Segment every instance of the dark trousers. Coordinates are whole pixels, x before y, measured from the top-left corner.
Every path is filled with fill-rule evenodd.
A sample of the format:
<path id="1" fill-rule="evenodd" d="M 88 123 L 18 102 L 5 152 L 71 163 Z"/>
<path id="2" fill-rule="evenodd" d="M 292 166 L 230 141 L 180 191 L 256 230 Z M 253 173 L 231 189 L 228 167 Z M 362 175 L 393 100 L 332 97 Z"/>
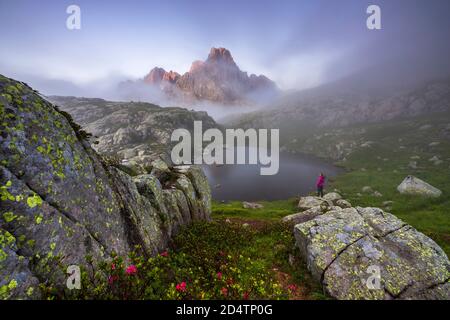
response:
<path id="1" fill-rule="evenodd" d="M 321 187 L 317 187 L 317 196 L 319 197 L 323 197 L 324 195 L 323 190 L 323 186 Z"/>

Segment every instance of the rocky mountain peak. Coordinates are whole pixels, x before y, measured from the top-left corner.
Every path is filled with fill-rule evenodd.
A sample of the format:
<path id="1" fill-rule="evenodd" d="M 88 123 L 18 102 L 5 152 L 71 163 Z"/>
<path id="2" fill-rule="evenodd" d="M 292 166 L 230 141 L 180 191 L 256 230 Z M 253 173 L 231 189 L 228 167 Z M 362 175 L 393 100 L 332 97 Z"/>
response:
<path id="1" fill-rule="evenodd" d="M 197 60 L 193 62 L 189 71 L 189 73 L 195 72 L 196 71 L 200 69 L 201 69 L 204 64 L 204 62 L 200 60 Z"/>
<path id="2" fill-rule="evenodd" d="M 163 77 L 163 81 L 168 81 L 166 82 L 174 83 L 179 79 L 181 75 L 180 74 L 176 72 L 171 70 L 172 71 L 166 72 L 164 73 Z"/>
<path id="3" fill-rule="evenodd" d="M 258 103 L 257 98 L 262 95 L 266 98 L 265 102 L 271 97 L 277 96 L 279 92 L 276 84 L 264 76 L 258 76 L 241 71 L 235 62 L 229 50 L 222 47 L 212 47 L 206 60 L 202 61 L 194 61 L 191 66 L 190 70 L 182 75 L 174 71 L 168 72 L 162 68 L 155 67 L 140 81 L 145 84 L 153 86 L 163 94 L 165 102 L 169 101 L 182 105 L 195 103 L 198 101 L 211 101 L 218 104 L 237 105 L 250 105 Z M 134 84 L 127 83 L 128 91 Z M 133 97 L 133 99 L 140 99 L 141 97 Z"/>
<path id="4" fill-rule="evenodd" d="M 163 68 L 155 67 L 143 78 L 144 82 L 150 84 L 157 84 L 161 82 L 166 72 Z"/>
<path id="5" fill-rule="evenodd" d="M 235 63 L 231 54 L 229 50 L 225 48 L 218 48 L 212 47 L 214 48 L 211 48 L 210 52 L 206 61 L 209 63 L 217 63 L 217 62 L 221 63 L 225 63 L 235 65 Z"/>

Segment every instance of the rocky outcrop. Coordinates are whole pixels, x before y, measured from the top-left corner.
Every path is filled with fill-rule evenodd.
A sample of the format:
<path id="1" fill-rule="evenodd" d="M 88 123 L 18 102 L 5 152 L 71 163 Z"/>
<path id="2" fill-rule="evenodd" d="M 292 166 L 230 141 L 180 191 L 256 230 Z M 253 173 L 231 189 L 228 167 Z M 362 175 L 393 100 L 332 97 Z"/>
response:
<path id="1" fill-rule="evenodd" d="M 450 78 L 427 82 L 401 91 L 393 90 L 384 94 L 368 95 L 366 91 L 349 93 L 347 89 L 342 89 L 328 93 L 324 87 L 318 87 L 309 91 L 294 92 L 284 95 L 277 101 L 272 104 L 273 108 L 252 113 L 240 118 L 234 123 L 229 123 L 232 127 L 259 128 L 284 128 L 287 124 L 294 123 L 301 124 L 309 128 L 312 122 L 315 128 L 322 128 L 321 133 L 327 128 L 335 128 L 346 127 L 345 131 L 352 130 L 359 131 L 365 129 L 349 127 L 352 124 L 373 123 L 439 112 L 448 112 L 450 104 Z M 332 154 L 334 158 L 341 158 L 349 152 L 341 149 L 354 149 L 355 145 L 348 143 L 337 145 L 345 141 L 346 135 L 342 135 L 337 143 L 332 145 L 333 149 L 321 151 L 327 153 L 326 157 Z M 304 151 L 311 151 L 316 137 L 311 137 L 302 143 L 305 144 Z M 368 147 L 374 142 L 368 141 L 361 141 L 361 145 Z M 345 84 L 342 88 L 350 88 Z M 324 148 L 323 143 L 320 148 Z"/>
<path id="2" fill-rule="evenodd" d="M 206 61 L 194 61 L 189 71 L 181 75 L 173 71 L 168 72 L 161 68 L 156 67 L 149 72 L 142 81 L 146 84 L 161 91 L 166 97 L 166 98 L 179 104 L 190 103 L 194 103 L 200 101 L 207 101 L 219 104 L 234 105 L 244 105 L 257 103 L 262 101 L 257 101 L 260 96 L 266 99 L 273 98 L 278 95 L 278 89 L 274 82 L 262 75 L 258 76 L 241 71 L 235 62 L 229 50 L 222 48 L 212 48 Z"/>
<path id="3" fill-rule="evenodd" d="M 158 159 L 162 154 L 169 153 L 172 144 L 170 140 L 172 132 L 176 129 L 182 128 L 192 132 L 194 121 L 201 121 L 204 130 L 218 127 L 214 120 L 205 112 L 195 112 L 180 108 L 164 108 L 148 103 L 114 102 L 97 99 L 52 96 L 49 99 L 63 110 L 69 113 L 83 128 L 94 136 L 92 140 L 96 142 L 92 146 L 100 153 L 104 155 L 116 155 L 130 164 L 146 165 Z"/>
<path id="4" fill-rule="evenodd" d="M 324 195 L 323 199 L 326 200 L 330 201 L 334 203 L 338 202 L 337 201 L 342 199 L 341 195 L 335 192 L 330 192 L 332 193 L 329 193 L 325 195 Z"/>
<path id="5" fill-rule="evenodd" d="M 317 88 L 317 95 L 308 90 L 293 95 L 287 94 L 278 102 L 271 103 L 272 108 L 256 111 L 227 119 L 226 126 L 232 128 L 275 128 L 280 130 L 281 137 L 280 148 L 290 153 L 311 154 L 323 158 L 346 162 L 362 153 L 369 153 L 386 146 L 386 138 L 391 137 L 393 144 L 390 148 L 398 148 L 403 151 L 407 151 L 409 146 L 387 134 L 388 130 L 395 128 L 405 142 L 410 139 L 416 143 L 420 142 L 424 148 L 436 151 L 450 138 L 450 131 L 446 129 L 450 107 L 450 77 L 421 84 L 401 91 L 393 90 L 384 95 L 380 94 L 367 95 L 367 91 L 353 94 L 349 94 L 346 89 L 354 86 L 343 85 L 344 90 L 327 95 L 322 93 L 322 88 Z M 426 131 L 418 129 L 427 124 L 422 121 L 429 121 L 432 128 Z M 421 169 L 421 161 L 411 163 L 412 167 Z M 444 159 L 439 159 L 434 165 L 443 165 Z M 435 118 L 429 115 L 442 113 Z M 436 146 L 435 142 L 440 142 L 440 146 Z M 292 131 L 292 126 L 298 129 Z"/>
<path id="6" fill-rule="evenodd" d="M 407 176 L 397 188 L 398 191 L 403 194 L 415 195 L 431 197 L 441 197 L 442 191 L 436 188 L 422 180 L 413 176 Z"/>
<path id="7" fill-rule="evenodd" d="M 315 207 L 289 219 L 295 223 L 294 232 L 298 247 L 312 274 L 323 286 L 325 292 L 336 299 L 450 299 L 450 262 L 444 252 L 435 242 L 391 214 L 377 208 L 341 208 L 336 206 L 331 208 Z M 310 219 L 297 220 L 307 215 Z"/>
<path id="8" fill-rule="evenodd" d="M 210 190 L 204 173 L 197 167 L 186 167 L 183 172 L 159 165 L 158 175 L 150 173 L 132 177 L 115 167 L 110 166 L 90 146 L 86 140 L 87 134 L 65 113 L 38 95 L 25 84 L 0 76 L 0 258 L 0 298 L 39 298 L 41 294 L 39 284 L 51 285 L 61 292 L 65 290 L 66 275 L 63 269 L 70 265 L 85 266 L 88 255 L 95 262 L 114 253 L 125 257 L 138 246 L 138 253 L 150 256 L 166 247 L 171 236 L 183 225 L 197 219 L 209 219 L 211 204 Z"/>
<path id="9" fill-rule="evenodd" d="M 284 217 L 282 220 L 283 222 L 293 224 L 297 224 L 305 222 L 311 220 L 320 215 L 328 211 L 333 210 L 339 210 L 343 208 L 351 207 L 351 204 L 347 200 L 342 199 L 341 195 L 335 192 L 327 194 L 322 198 L 311 196 L 301 197 L 298 204 L 298 208 L 303 211 Z"/>

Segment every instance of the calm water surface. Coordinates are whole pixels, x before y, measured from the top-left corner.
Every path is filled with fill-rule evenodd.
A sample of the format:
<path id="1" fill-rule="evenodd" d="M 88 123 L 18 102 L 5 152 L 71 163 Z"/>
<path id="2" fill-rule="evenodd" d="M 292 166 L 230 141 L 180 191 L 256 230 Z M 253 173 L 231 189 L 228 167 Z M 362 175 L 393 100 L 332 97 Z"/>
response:
<path id="1" fill-rule="evenodd" d="M 260 176 L 260 165 L 225 165 L 221 166 L 209 165 L 203 166 L 206 175 L 211 185 L 213 198 L 218 201 L 238 200 L 245 201 L 272 200 L 277 200 L 286 199 L 294 196 L 305 195 L 312 191 L 315 191 L 315 183 L 318 175 L 322 172 L 329 178 L 335 176 L 343 171 L 343 170 L 323 160 L 311 156 L 303 155 L 280 154 L 280 164 L 278 174 L 271 176 Z"/>

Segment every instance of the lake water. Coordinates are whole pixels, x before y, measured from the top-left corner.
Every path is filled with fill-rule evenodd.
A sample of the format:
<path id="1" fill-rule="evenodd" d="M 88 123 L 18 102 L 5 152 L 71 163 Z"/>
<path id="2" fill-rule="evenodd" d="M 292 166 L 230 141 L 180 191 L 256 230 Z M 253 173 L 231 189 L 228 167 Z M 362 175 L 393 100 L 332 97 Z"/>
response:
<path id="1" fill-rule="evenodd" d="M 270 176 L 264 176 L 260 175 L 260 165 L 225 165 L 221 166 L 209 165 L 203 166 L 206 175 L 210 183 L 214 200 L 221 201 L 237 200 L 244 201 L 275 200 L 287 199 L 294 196 L 305 195 L 312 191 L 315 191 L 315 183 L 320 172 L 323 172 L 327 178 L 333 177 L 342 172 L 343 170 L 323 160 L 311 156 L 303 155 L 280 154 L 280 164 L 278 174 Z"/>

